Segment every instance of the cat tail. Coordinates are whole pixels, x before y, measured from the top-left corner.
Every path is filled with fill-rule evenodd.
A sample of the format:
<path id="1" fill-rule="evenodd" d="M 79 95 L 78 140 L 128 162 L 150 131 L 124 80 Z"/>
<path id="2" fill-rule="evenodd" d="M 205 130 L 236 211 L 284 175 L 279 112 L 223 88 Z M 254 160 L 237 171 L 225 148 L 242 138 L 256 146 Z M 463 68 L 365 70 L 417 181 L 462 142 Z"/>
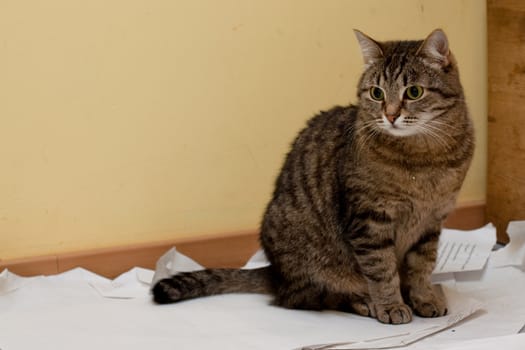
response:
<path id="1" fill-rule="evenodd" d="M 198 271 L 181 273 L 172 276 L 158 281 L 154 286 L 152 290 L 154 302 L 161 304 L 172 303 L 188 299 L 227 293 L 249 293 L 272 294 L 270 266 L 256 269 L 207 269 Z"/>

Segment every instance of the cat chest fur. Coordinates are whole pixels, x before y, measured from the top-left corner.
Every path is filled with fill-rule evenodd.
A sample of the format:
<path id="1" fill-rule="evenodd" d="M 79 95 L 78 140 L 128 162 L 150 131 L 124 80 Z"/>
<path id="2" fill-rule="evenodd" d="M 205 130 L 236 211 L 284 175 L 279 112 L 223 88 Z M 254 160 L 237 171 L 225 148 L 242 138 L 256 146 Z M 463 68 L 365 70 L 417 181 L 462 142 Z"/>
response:
<path id="1" fill-rule="evenodd" d="M 439 232 L 442 222 L 453 209 L 458 192 L 469 165 L 472 148 L 469 142 L 457 146 L 455 152 L 446 152 L 433 149 L 426 153 L 418 148 L 417 140 L 408 140 L 399 141 L 398 148 L 393 147 L 387 148 L 382 145 L 375 147 L 373 143 L 366 149 L 356 147 L 352 149 L 353 159 L 347 163 L 343 172 L 345 178 L 346 204 L 350 219 L 356 216 L 370 226 L 370 234 L 377 239 L 392 239 L 395 244 L 395 253 L 398 266 L 402 264 L 406 253 L 428 232 Z M 369 218 L 354 213 L 372 213 L 376 216 L 387 218 L 384 222 L 375 222 L 374 217 Z M 342 232 L 352 238 L 357 233 L 351 232 Z M 363 222 L 348 226 L 351 231 L 353 226 L 362 226 Z M 462 159 L 453 166 L 448 166 L 456 159 Z M 355 137 L 359 141 L 359 134 Z M 414 142 L 413 146 L 407 143 Z"/>
<path id="2" fill-rule="evenodd" d="M 415 243 L 429 230 L 440 228 L 441 224 L 448 214 L 453 210 L 458 191 L 466 172 L 466 166 L 455 168 L 440 167 L 439 165 L 413 169 L 379 163 L 373 171 L 375 177 L 367 180 L 373 184 L 367 187 L 367 196 L 376 204 L 376 209 L 381 210 L 392 219 L 392 229 L 394 236 L 397 260 L 401 260 L 407 250 Z"/>

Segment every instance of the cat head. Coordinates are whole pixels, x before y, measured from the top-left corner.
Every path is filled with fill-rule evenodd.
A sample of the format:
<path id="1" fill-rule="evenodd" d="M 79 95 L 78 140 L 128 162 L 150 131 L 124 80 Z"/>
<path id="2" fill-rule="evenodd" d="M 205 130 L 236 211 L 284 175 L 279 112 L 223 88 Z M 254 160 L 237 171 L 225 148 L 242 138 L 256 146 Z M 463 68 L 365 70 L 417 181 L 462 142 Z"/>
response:
<path id="1" fill-rule="evenodd" d="M 448 39 L 442 30 L 436 28 L 425 40 L 378 42 L 359 31 L 354 30 L 363 54 L 365 66 L 358 88 L 359 103 L 363 112 L 365 127 L 382 131 L 394 136 L 403 137 L 419 134 L 436 135 L 443 125 L 452 121 L 446 119 L 448 111 L 458 102 L 463 101 L 463 93 L 455 61 L 449 49 Z"/>

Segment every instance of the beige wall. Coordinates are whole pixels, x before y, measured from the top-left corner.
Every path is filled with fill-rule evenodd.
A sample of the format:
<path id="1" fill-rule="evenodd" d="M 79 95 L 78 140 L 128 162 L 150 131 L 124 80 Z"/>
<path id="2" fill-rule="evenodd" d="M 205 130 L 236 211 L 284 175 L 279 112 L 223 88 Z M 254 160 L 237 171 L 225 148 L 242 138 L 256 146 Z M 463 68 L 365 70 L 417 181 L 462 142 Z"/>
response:
<path id="1" fill-rule="evenodd" d="M 358 28 L 378 39 L 422 38 L 437 26 L 446 30 L 460 65 L 463 82 L 477 130 L 478 146 L 474 162 L 459 200 L 485 200 L 486 136 L 486 13 L 484 0 L 444 1 L 388 0 L 364 1 L 248 0 L 168 0 L 0 1 L 0 259 L 4 259 L 181 237 L 256 228 L 284 155 L 295 134 L 314 112 L 355 100 L 355 88 L 362 60 L 351 28 Z"/>

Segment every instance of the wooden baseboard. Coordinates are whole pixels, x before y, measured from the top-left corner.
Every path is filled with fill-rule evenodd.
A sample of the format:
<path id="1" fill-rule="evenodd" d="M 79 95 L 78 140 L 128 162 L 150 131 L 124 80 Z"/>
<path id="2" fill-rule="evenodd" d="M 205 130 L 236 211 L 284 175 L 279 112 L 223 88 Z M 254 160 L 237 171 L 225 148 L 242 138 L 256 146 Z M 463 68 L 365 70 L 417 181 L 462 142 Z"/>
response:
<path id="1" fill-rule="evenodd" d="M 484 201 L 472 201 L 459 204 L 456 208 L 448 217 L 444 225 L 447 228 L 459 229 L 464 230 L 470 230 L 475 229 L 487 224 L 485 211 L 486 209 L 486 205 Z"/>
<path id="2" fill-rule="evenodd" d="M 76 267 L 82 267 L 106 277 L 113 278 L 134 267 L 140 267 L 155 269 L 155 264 L 159 257 L 175 245 L 178 251 L 190 257 L 204 266 L 229 267 L 240 267 L 259 249 L 258 234 L 255 230 L 218 236 L 200 236 L 196 238 L 122 246 L 45 256 L 0 261 L 0 271 L 7 269 L 21 276 L 48 275 L 60 273 Z"/>
<path id="3" fill-rule="evenodd" d="M 257 230 L 249 231 L 218 236 L 203 236 L 195 238 L 115 247 L 54 255 L 48 256 L 0 261 L 0 271 L 7 269 L 19 275 L 25 276 L 58 274 L 76 267 L 82 267 L 106 277 L 113 278 L 126 271 L 136 266 L 153 269 L 159 257 L 175 245 L 178 251 L 192 258 L 204 266 L 223 267 L 238 267 L 243 265 L 250 256 L 254 254 L 259 247 Z M 449 217 L 444 227 L 462 229 L 472 229 L 480 227 L 485 224 L 485 202 L 473 202 L 460 205 Z"/>

